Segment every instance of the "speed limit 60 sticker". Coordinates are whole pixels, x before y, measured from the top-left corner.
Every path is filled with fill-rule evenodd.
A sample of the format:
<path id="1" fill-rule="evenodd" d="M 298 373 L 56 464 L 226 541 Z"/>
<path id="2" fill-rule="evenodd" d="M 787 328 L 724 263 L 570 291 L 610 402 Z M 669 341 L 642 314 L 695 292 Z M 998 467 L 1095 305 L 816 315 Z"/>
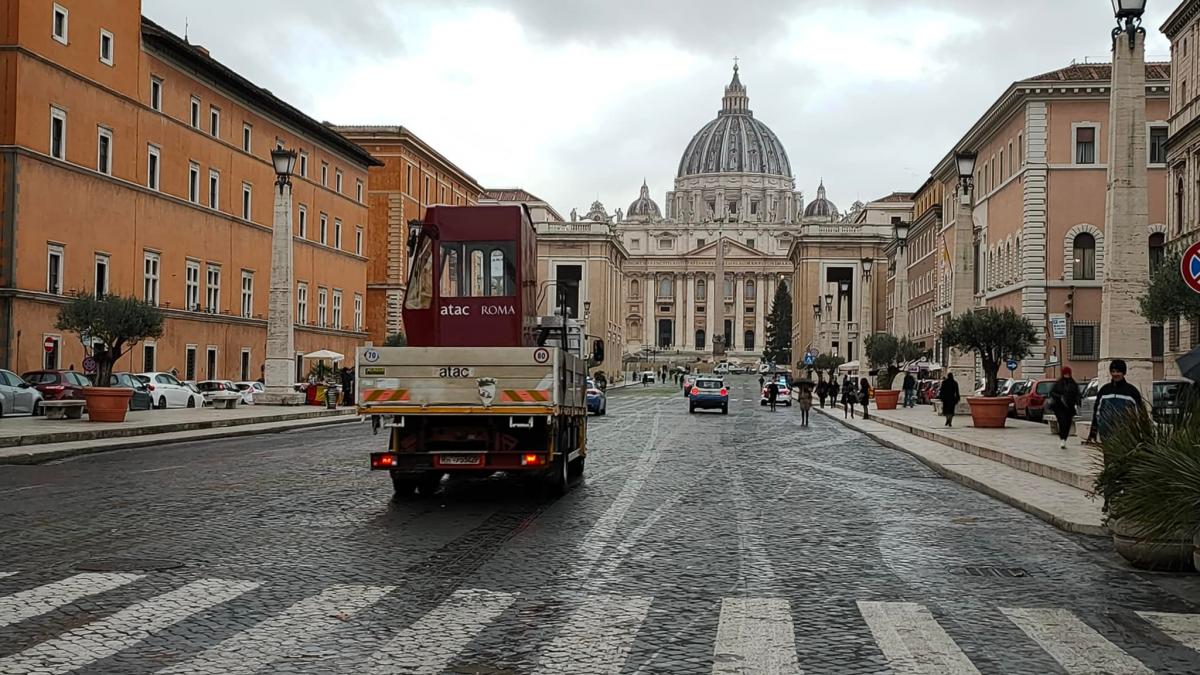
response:
<path id="1" fill-rule="evenodd" d="M 537 364 L 547 364 L 550 358 L 550 353 L 548 349 L 544 348 L 537 348 L 534 352 L 534 359 Z"/>

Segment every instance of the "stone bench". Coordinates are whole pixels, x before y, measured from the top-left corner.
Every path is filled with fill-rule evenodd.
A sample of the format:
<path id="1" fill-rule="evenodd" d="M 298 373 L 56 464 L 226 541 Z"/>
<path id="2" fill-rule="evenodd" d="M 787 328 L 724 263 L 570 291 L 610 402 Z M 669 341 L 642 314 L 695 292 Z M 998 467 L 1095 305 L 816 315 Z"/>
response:
<path id="1" fill-rule="evenodd" d="M 210 400 L 210 405 L 216 409 L 235 409 L 243 396 L 239 393 L 226 392 L 226 393 L 215 394 Z"/>
<path id="2" fill-rule="evenodd" d="M 47 420 L 81 419 L 86 403 L 81 400 L 63 400 L 61 401 L 44 401 L 41 405 Z"/>

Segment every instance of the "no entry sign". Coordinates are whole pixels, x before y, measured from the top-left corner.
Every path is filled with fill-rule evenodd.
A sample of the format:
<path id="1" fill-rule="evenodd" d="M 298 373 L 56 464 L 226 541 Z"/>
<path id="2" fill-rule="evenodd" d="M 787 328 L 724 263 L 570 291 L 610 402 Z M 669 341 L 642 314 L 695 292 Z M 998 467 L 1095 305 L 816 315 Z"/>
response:
<path id="1" fill-rule="evenodd" d="M 44 341 L 44 348 L 45 352 L 50 353 L 54 351 L 56 347 L 57 341 L 52 337 L 47 337 Z"/>
<path id="2" fill-rule="evenodd" d="M 1200 242 L 1198 242 L 1187 249 L 1182 258 L 1181 263 L 1181 274 L 1186 284 L 1195 292 L 1200 293 Z"/>

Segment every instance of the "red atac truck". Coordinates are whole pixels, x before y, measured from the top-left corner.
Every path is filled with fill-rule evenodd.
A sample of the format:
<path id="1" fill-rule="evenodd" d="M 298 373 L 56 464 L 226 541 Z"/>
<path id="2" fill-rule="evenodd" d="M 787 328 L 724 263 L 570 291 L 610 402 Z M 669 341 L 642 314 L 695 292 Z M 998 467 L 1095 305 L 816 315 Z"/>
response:
<path id="1" fill-rule="evenodd" d="M 390 438 L 387 451 L 371 453 L 371 469 L 389 471 L 398 497 L 434 493 L 446 473 L 537 472 L 554 492 L 564 493 L 572 477 L 583 473 L 586 454 L 586 361 L 557 346 L 568 343 L 561 330 L 541 329 L 536 309 L 540 288 L 536 276 L 536 235 L 526 208 L 513 206 L 429 207 L 424 222 L 413 226 L 409 244 L 412 265 L 403 311 L 408 347 L 359 347 L 356 360 L 358 412 L 369 417 L 376 430 L 387 429 Z M 603 342 L 596 340 L 591 358 L 603 360 Z"/>

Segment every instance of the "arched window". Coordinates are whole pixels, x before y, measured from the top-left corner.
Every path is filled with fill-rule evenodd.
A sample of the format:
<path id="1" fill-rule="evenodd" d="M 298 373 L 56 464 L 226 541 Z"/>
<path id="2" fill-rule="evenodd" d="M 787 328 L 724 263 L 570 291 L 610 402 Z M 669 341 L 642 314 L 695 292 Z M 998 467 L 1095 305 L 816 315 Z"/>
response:
<path id="1" fill-rule="evenodd" d="M 701 329 L 696 331 L 695 336 L 695 341 L 696 349 L 701 350 L 706 349 L 706 334 L 705 330 Z"/>
<path id="2" fill-rule="evenodd" d="M 635 279 L 630 281 L 630 297 L 633 299 L 639 299 L 640 295 L 640 285 L 639 281 Z"/>
<path id="3" fill-rule="evenodd" d="M 706 301 L 707 285 L 705 279 L 699 279 L 696 284 L 696 300 L 701 301 Z M 698 334 L 702 335 L 703 331 Z"/>
<path id="4" fill-rule="evenodd" d="M 1175 230 L 1177 234 L 1183 232 L 1184 220 L 1184 180 L 1181 176 L 1178 180 L 1175 195 Z"/>
<path id="5" fill-rule="evenodd" d="M 490 295 L 495 296 L 503 296 L 508 294 L 505 281 L 505 257 L 504 252 L 498 249 L 494 249 L 490 255 Z"/>
<path id="6" fill-rule="evenodd" d="M 1073 244 L 1073 280 L 1096 280 L 1096 240 L 1092 234 L 1084 232 L 1076 235 Z"/>
<path id="7" fill-rule="evenodd" d="M 1164 261 L 1165 253 L 1165 234 L 1160 232 L 1155 232 L 1150 235 L 1149 240 L 1149 259 L 1150 273 L 1153 274 L 1161 265 Z"/>
<path id="8" fill-rule="evenodd" d="M 744 334 L 744 351 L 753 351 L 755 348 L 755 334 L 753 330 L 747 330 Z"/>
<path id="9" fill-rule="evenodd" d="M 440 293 L 442 297 L 458 297 L 460 293 L 460 285 L 461 271 L 458 246 L 442 246 L 443 267 L 441 271 L 440 286 Z"/>
<path id="10" fill-rule="evenodd" d="M 735 297 L 735 286 L 734 277 L 731 275 L 726 275 L 724 282 L 724 298 L 727 300 L 733 300 Z"/>
<path id="11" fill-rule="evenodd" d="M 753 279 L 747 279 L 744 284 L 744 300 L 754 300 L 756 296 L 755 293 L 756 287 Z"/>
<path id="12" fill-rule="evenodd" d="M 659 280 L 658 287 L 658 299 L 672 299 L 674 295 L 674 282 L 668 277 L 664 277 Z"/>

